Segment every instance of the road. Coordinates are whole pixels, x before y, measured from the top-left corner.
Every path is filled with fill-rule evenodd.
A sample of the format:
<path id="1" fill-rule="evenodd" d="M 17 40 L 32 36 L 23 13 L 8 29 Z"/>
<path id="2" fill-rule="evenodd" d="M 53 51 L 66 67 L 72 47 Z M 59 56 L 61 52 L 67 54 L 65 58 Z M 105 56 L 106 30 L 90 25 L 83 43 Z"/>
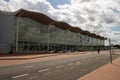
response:
<path id="1" fill-rule="evenodd" d="M 28 63 L 24 64 L 15 65 L 3 67 L 0 67 L 0 80 L 76 80 L 81 77 L 96 69 L 109 62 L 109 54 L 91 54 L 87 55 L 81 56 L 76 56 L 67 58 L 55 59 L 47 61 L 37 62 Z M 117 58 L 117 56 L 114 56 L 112 57 Z"/>

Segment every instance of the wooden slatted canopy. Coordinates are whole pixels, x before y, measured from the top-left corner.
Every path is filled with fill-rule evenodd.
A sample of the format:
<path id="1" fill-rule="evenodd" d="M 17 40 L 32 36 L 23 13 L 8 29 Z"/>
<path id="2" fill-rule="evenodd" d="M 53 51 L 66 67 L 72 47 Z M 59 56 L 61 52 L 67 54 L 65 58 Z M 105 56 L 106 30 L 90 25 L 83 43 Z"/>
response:
<path id="1" fill-rule="evenodd" d="M 88 31 L 86 30 L 81 33 L 81 34 L 90 36 L 91 33 Z"/>
<path id="2" fill-rule="evenodd" d="M 69 31 L 76 33 L 80 33 L 84 31 L 82 30 L 78 27 L 72 27 L 68 29 L 71 30 Z"/>
<path id="3" fill-rule="evenodd" d="M 95 33 L 91 33 L 91 37 L 98 38 L 96 34 Z"/>
<path id="4" fill-rule="evenodd" d="M 73 26 L 71 26 L 68 24 L 64 22 L 60 21 L 56 21 L 51 25 L 53 25 L 61 29 L 67 30 L 68 29 L 72 27 Z"/>
<path id="5" fill-rule="evenodd" d="M 32 19 L 40 23 L 47 25 L 51 24 L 52 22 L 56 22 L 47 16 L 41 13 L 29 11 L 28 10 L 20 9 L 21 10 L 17 11 L 18 13 L 16 15 L 18 18 L 20 14 L 20 17 L 24 17 Z M 22 15 L 22 13 L 23 13 L 23 14 Z"/>

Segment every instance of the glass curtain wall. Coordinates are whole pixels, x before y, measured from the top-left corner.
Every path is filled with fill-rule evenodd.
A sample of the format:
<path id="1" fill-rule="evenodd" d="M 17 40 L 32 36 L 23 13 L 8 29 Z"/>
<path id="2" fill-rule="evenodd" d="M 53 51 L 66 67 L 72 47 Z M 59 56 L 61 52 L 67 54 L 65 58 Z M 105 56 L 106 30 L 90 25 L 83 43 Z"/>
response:
<path id="1" fill-rule="evenodd" d="M 17 30 L 16 28 L 17 24 L 18 24 L 18 51 L 33 51 L 46 50 L 46 45 L 48 41 L 47 40 L 47 36 L 48 36 L 47 32 L 48 26 L 41 24 L 31 19 L 25 18 L 18 18 L 19 19 L 19 23 L 18 23 L 17 23 L 17 19 L 16 20 L 14 32 L 15 33 L 14 38 L 14 42 L 16 42 L 16 30 Z M 14 43 L 14 47 L 15 45 L 17 43 Z"/>
<path id="2" fill-rule="evenodd" d="M 16 38 L 17 34 L 16 36 L 17 27 L 16 27 L 18 24 L 18 51 L 47 51 L 49 47 L 49 51 L 54 51 L 58 50 L 56 51 L 72 50 L 79 50 L 81 46 L 98 46 L 99 43 L 99 45 L 104 44 L 104 43 L 103 39 L 102 41 L 98 39 L 85 35 L 81 35 L 83 34 L 73 32 L 68 29 L 67 30 L 61 29 L 53 25 L 45 25 L 28 18 L 20 17 L 21 18 L 16 18 L 15 20 L 14 35 L 14 39 L 13 50 L 15 51 L 16 42 Z"/>

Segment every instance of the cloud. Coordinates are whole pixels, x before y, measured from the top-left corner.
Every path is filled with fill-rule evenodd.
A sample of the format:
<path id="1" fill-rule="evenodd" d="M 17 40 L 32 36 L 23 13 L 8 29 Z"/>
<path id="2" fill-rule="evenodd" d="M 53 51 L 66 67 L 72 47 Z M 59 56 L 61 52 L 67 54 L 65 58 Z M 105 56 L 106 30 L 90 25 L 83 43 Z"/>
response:
<path id="1" fill-rule="evenodd" d="M 0 0 L 0 10 L 7 11 L 15 11 L 21 8 L 26 8 L 24 9 L 32 10 L 36 11 L 41 12 L 47 15 L 53 19 L 60 21 L 64 21 L 68 23 L 73 26 L 78 26 L 84 30 L 89 30 L 91 32 L 95 32 L 93 33 L 99 34 L 108 38 L 112 38 L 115 44 L 119 43 L 120 45 L 119 31 L 115 31 L 114 32 L 113 27 L 120 26 L 120 1 L 118 0 L 84 0 L 70 0 L 70 3 L 68 4 L 58 5 L 56 10 L 51 4 L 51 3 L 46 0 L 9 0 L 9 2 L 3 1 L 5 0 Z"/>
<path id="2" fill-rule="evenodd" d="M 88 14 L 94 14 L 98 12 L 98 11 L 94 9 L 90 9 L 86 7 L 82 9 L 84 9 Z"/>
<path id="3" fill-rule="evenodd" d="M 95 18 L 93 16 L 89 16 L 88 19 L 93 22 L 94 20 L 95 22 Z"/>
<path id="4" fill-rule="evenodd" d="M 81 2 L 90 2 L 92 0 L 81 0 Z"/>
<path id="5" fill-rule="evenodd" d="M 3 0 L 1 0 L 0 3 L 0 10 L 5 11 L 11 11 L 12 10 L 12 6 L 10 4 Z"/>
<path id="6" fill-rule="evenodd" d="M 114 35 L 120 35 L 120 32 L 115 32 Z"/>
<path id="7" fill-rule="evenodd" d="M 103 19 L 105 23 L 110 24 L 114 23 L 114 19 L 115 21 L 114 17 L 110 17 L 113 15 L 107 15 L 105 14 L 101 16 Z"/>

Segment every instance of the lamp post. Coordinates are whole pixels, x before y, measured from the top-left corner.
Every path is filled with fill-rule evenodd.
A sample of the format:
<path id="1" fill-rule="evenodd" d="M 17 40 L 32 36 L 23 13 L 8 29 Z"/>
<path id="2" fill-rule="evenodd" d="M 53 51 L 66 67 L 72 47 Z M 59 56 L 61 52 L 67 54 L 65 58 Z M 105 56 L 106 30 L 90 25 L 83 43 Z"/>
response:
<path id="1" fill-rule="evenodd" d="M 23 12 L 17 16 L 17 23 L 16 36 L 16 49 L 15 47 L 17 53 L 18 50 L 18 45 L 19 33 L 19 17 L 23 15 L 21 14 L 25 13 Z"/>

